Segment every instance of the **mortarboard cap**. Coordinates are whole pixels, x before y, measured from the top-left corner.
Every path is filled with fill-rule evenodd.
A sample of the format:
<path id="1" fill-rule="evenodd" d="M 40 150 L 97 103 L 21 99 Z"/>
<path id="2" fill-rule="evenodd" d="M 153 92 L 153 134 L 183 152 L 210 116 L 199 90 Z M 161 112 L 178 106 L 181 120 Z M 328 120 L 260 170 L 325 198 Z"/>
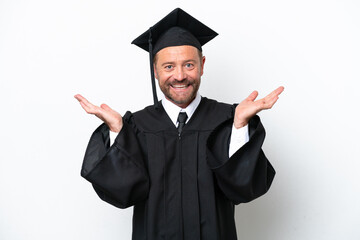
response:
<path id="1" fill-rule="evenodd" d="M 171 12 L 148 30 L 132 41 L 132 43 L 149 52 L 150 60 L 151 77 L 154 101 L 155 106 L 158 103 L 157 99 L 153 66 L 153 58 L 156 53 L 165 47 L 188 45 L 193 46 L 202 51 L 201 46 L 205 44 L 218 35 L 217 33 L 190 15 L 181 9 L 177 8 Z"/>

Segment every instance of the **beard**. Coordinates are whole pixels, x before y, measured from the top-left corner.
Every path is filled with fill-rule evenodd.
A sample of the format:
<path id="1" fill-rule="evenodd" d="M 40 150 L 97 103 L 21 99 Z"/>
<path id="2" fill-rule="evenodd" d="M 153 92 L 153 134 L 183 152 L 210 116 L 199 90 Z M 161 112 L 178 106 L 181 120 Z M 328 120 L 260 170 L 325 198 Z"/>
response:
<path id="1" fill-rule="evenodd" d="M 185 107 L 191 103 L 196 96 L 198 90 L 200 85 L 200 79 L 191 81 L 187 79 L 180 81 L 174 80 L 170 82 L 165 82 L 167 83 L 160 85 L 159 83 L 159 86 L 161 90 L 167 99 L 179 106 L 185 106 Z M 184 92 L 180 92 L 172 91 L 172 89 L 174 85 L 186 85 L 189 90 Z"/>

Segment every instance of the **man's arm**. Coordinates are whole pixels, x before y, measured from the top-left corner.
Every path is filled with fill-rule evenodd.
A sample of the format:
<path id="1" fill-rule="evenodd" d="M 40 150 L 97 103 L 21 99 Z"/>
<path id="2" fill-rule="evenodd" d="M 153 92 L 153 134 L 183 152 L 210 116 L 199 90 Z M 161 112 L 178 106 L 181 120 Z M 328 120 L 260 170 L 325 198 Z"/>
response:
<path id="1" fill-rule="evenodd" d="M 207 142 L 207 150 L 208 164 L 215 174 L 219 186 L 223 193 L 235 204 L 251 201 L 267 192 L 275 175 L 275 171 L 266 157 L 262 150 L 262 146 L 265 136 L 265 130 L 262 125 L 259 117 L 255 115 L 262 110 L 269 109 L 274 105 L 277 100 L 279 95 L 285 88 L 280 87 L 262 99 L 255 101 L 258 93 L 255 91 L 247 98 L 236 107 L 235 112 L 234 120 L 230 119 L 217 127 L 212 133 Z M 236 149 L 230 149 L 227 143 L 230 132 L 234 133 L 234 128 L 240 130 L 249 129 L 249 138 L 243 145 Z M 235 142 L 231 139 L 231 145 Z"/>
<path id="2" fill-rule="evenodd" d="M 105 122 L 95 130 L 91 137 L 85 155 L 81 172 L 81 176 L 91 182 L 96 192 L 101 199 L 117 207 L 124 208 L 131 206 L 147 198 L 150 183 L 143 157 L 139 140 L 133 125 L 126 120 L 132 117 L 129 111 L 124 117 L 124 122 L 121 115 L 104 104 L 99 107 L 92 104 L 80 95 L 76 95 L 75 97 L 87 113 L 93 114 Z M 109 130 L 118 131 L 115 143 L 109 146 Z"/>
<path id="3" fill-rule="evenodd" d="M 275 104 L 277 100 L 279 95 L 281 94 L 285 87 L 279 87 L 267 96 L 265 98 L 255 101 L 256 97 L 257 97 L 258 93 L 257 91 L 252 92 L 249 96 L 236 107 L 233 126 L 232 128 L 229 149 L 229 158 L 239 149 L 249 141 L 248 124 L 249 119 L 255 115 L 262 110 L 269 109 Z"/>
<path id="4" fill-rule="evenodd" d="M 265 136 L 265 130 L 262 125 L 258 116 L 255 116 L 249 120 L 249 141 L 239 149 L 229 158 L 227 151 L 229 147 L 227 143 L 233 120 L 231 118 L 217 127 L 211 134 L 207 142 L 207 157 L 208 165 L 215 175 L 217 180 L 217 184 L 227 198 L 236 204 L 248 202 L 266 193 L 270 187 L 275 174 L 275 172 L 262 150 L 262 146 Z"/>

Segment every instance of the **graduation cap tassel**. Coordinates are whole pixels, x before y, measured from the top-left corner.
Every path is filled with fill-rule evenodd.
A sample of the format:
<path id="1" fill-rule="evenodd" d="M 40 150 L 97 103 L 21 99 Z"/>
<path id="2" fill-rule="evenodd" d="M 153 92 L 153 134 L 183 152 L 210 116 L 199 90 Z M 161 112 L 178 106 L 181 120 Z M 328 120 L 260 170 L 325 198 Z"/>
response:
<path id="1" fill-rule="evenodd" d="M 148 38 L 149 48 L 150 63 L 151 79 L 152 87 L 154 103 L 155 107 L 158 103 L 158 100 L 156 90 L 155 80 L 154 73 L 153 59 L 152 42 L 152 32 L 151 34 L 152 27 L 150 27 L 149 32 L 149 40 Z"/>

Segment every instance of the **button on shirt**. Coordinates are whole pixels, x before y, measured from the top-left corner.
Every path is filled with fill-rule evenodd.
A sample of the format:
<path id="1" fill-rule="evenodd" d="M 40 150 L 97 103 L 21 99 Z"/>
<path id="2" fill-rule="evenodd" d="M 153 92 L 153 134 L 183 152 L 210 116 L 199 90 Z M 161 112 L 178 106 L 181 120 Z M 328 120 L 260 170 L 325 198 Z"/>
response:
<path id="1" fill-rule="evenodd" d="M 196 97 L 186 108 L 182 108 L 176 105 L 164 97 L 162 100 L 162 104 L 166 112 L 173 123 L 177 127 L 179 123 L 178 123 L 177 119 L 180 112 L 186 112 L 188 117 L 186 123 L 190 120 L 195 111 L 199 105 L 201 100 L 201 97 L 199 93 L 197 93 Z M 233 126 L 232 129 L 229 148 L 229 158 L 240 148 L 249 141 L 248 125 L 244 126 L 244 127 L 237 129 Z M 113 144 L 118 133 L 110 131 L 110 144 Z"/>

